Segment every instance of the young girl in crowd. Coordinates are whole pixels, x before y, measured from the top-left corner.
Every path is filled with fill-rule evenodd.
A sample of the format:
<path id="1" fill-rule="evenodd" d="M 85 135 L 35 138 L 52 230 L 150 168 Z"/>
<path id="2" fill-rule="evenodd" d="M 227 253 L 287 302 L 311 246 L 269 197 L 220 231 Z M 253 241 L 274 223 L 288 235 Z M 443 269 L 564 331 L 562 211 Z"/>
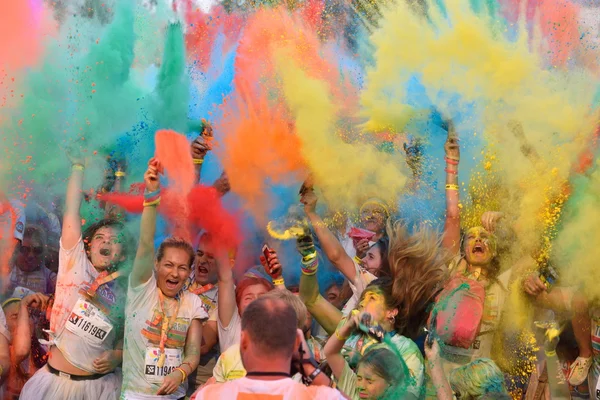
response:
<path id="1" fill-rule="evenodd" d="M 367 312 L 353 313 L 328 341 L 324 349 L 329 365 L 337 381 L 337 388 L 353 400 L 362 399 L 372 400 L 389 399 L 413 398 L 414 394 L 406 393 L 408 383 L 409 371 L 401 356 L 385 345 L 377 344 L 366 350 L 364 354 L 357 363 L 356 372 L 354 372 L 342 354 L 342 350 L 348 338 L 357 331 L 361 317 Z"/>
<path id="2" fill-rule="evenodd" d="M 122 362 L 122 325 L 124 309 L 117 304 L 124 301 L 125 293 L 121 288 L 126 277 L 121 267 L 126 259 L 129 240 L 122 224 L 112 220 L 102 220 L 90 226 L 82 236 L 80 209 L 82 198 L 81 193 L 85 167 L 82 157 L 70 155 L 72 163 L 72 173 L 68 182 L 61 240 L 56 293 L 53 305 L 50 324 L 51 345 L 48 364 L 38 371 L 25 385 L 21 394 L 21 399 L 117 399 L 122 379 L 114 370 Z"/>
<path id="3" fill-rule="evenodd" d="M 126 309 L 128 317 L 125 328 L 125 345 L 124 350 L 122 399 L 180 399 L 186 396 L 187 377 L 197 368 L 199 362 L 202 333 L 202 322 L 208 318 L 201 301 L 197 296 L 184 289 L 190 275 L 195 253 L 191 245 L 184 240 L 171 237 L 162 242 L 155 256 L 153 244 L 156 226 L 157 207 L 160 202 L 159 172 L 161 168 L 159 161 L 152 158 L 144 177 L 146 188 L 144 206 L 141 220 L 140 241 L 130 277 Z"/>
<path id="4" fill-rule="evenodd" d="M 327 227 L 316 211 L 317 197 L 313 189 L 308 189 L 302 192 L 301 201 L 304 205 L 305 213 L 310 221 L 324 253 L 331 262 L 347 279 L 353 294 L 344 307 L 343 312 L 345 316 L 355 308 L 361 293 L 369 282 L 378 277 L 391 275 L 387 258 L 388 242 L 385 232 L 386 222 L 389 217 L 389 212 L 382 202 L 372 199 L 365 202 L 361 208 L 361 219 L 365 228 L 376 234 L 371 240 L 361 239 L 356 244 L 356 257 L 352 258 L 344 249 L 341 243 Z M 369 242 L 376 242 L 371 246 Z M 328 327 L 323 326 L 326 331 Z M 312 301 L 307 298 L 307 302 Z"/>

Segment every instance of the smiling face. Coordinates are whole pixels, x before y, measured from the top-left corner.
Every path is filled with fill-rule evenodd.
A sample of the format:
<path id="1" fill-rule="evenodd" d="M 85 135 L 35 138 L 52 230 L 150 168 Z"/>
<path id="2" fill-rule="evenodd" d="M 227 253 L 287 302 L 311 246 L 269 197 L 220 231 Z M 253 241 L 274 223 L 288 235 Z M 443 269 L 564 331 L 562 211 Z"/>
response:
<path id="1" fill-rule="evenodd" d="M 189 277 L 191 273 L 191 266 L 190 253 L 184 249 L 172 247 L 165 248 L 161 259 L 156 261 L 156 266 L 157 285 L 166 297 L 174 297 L 178 294 Z"/>
<path id="2" fill-rule="evenodd" d="M 364 268 L 373 275 L 378 276 L 381 268 L 382 260 L 381 250 L 379 245 L 373 245 L 367 252 L 365 256 L 361 261 Z"/>
<path id="3" fill-rule="evenodd" d="M 210 283 L 215 284 L 217 281 L 217 262 L 212 253 L 208 251 L 206 243 L 201 242 L 198 247 L 196 253 L 194 265 L 195 265 L 195 280 L 198 284 L 203 286 Z"/>
<path id="4" fill-rule="evenodd" d="M 384 394 L 389 385 L 385 380 L 374 372 L 373 368 L 363 363 L 359 363 L 357 371 L 357 377 L 356 386 L 359 391 L 359 395 L 360 399 L 376 400 Z"/>
<path id="5" fill-rule="evenodd" d="M 362 206 L 360 210 L 361 223 L 363 228 L 376 233 L 380 233 L 384 231 L 387 217 L 387 212 L 385 208 L 381 205 L 375 202 L 368 201 Z"/>
<path id="6" fill-rule="evenodd" d="M 496 254 L 496 239 L 494 235 L 490 233 L 482 227 L 475 227 L 468 230 L 465 236 L 464 246 L 465 258 L 469 265 L 476 266 L 485 266 L 489 265 L 491 261 Z"/>
<path id="7" fill-rule="evenodd" d="M 123 252 L 122 236 L 120 229 L 110 226 L 104 226 L 100 228 L 92 235 L 89 246 L 88 255 L 92 264 L 97 270 L 101 271 L 119 263 L 125 259 Z"/>

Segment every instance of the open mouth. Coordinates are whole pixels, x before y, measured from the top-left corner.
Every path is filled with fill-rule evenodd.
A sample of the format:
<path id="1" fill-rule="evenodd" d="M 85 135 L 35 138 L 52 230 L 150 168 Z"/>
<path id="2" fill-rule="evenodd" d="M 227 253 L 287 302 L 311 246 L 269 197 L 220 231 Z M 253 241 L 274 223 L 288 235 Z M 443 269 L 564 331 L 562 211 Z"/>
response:
<path id="1" fill-rule="evenodd" d="M 109 256 L 111 253 L 110 249 L 106 248 L 101 248 L 99 251 L 100 255 L 105 256 Z"/>
<path id="2" fill-rule="evenodd" d="M 472 252 L 474 254 L 484 254 L 485 252 L 485 250 L 483 246 L 478 244 L 473 247 Z"/>
<path id="3" fill-rule="evenodd" d="M 198 268 L 198 272 L 202 274 L 208 274 L 208 270 L 205 266 L 201 265 Z"/>
<path id="4" fill-rule="evenodd" d="M 179 281 L 167 279 L 166 282 L 166 287 L 171 290 L 172 290 L 176 289 L 179 283 Z"/>

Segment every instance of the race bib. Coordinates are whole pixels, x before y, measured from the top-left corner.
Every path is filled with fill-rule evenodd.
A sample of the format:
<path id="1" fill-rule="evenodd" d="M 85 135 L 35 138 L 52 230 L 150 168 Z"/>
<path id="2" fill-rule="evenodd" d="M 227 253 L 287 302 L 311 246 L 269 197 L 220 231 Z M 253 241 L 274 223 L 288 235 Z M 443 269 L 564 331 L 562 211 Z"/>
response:
<path id="1" fill-rule="evenodd" d="M 85 299 L 80 298 L 75 305 L 69 317 L 66 325 L 66 329 L 78 336 L 93 344 L 102 344 L 113 328 L 109 319 L 95 306 Z"/>
<path id="2" fill-rule="evenodd" d="M 182 361 L 182 349 L 165 349 L 165 361 L 162 367 L 157 366 L 160 356 L 160 349 L 156 347 L 157 348 L 147 348 L 146 352 L 144 370 L 144 374 L 147 381 L 154 384 L 161 384 L 163 381 L 165 376 L 169 375 L 173 370 L 181 365 Z"/>

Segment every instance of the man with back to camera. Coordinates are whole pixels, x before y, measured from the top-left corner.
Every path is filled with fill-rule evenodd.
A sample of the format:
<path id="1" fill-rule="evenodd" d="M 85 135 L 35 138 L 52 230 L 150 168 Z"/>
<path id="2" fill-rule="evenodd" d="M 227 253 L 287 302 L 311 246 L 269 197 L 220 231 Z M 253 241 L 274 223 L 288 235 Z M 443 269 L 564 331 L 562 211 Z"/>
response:
<path id="1" fill-rule="evenodd" d="M 297 328 L 297 314 L 291 306 L 280 299 L 264 297 L 253 301 L 246 309 L 242 317 L 242 328 L 240 346 L 242 361 L 247 372 L 246 377 L 220 384 L 209 385 L 198 393 L 194 400 L 219 399 L 255 400 L 268 396 L 272 400 L 312 399 L 335 400 L 347 399 L 342 393 L 329 387 L 331 383 L 330 379 L 315 366 L 301 330 Z M 293 359 L 301 361 L 308 386 L 293 381 L 290 376 L 290 369 Z M 302 352 L 298 351 L 301 345 Z"/>

